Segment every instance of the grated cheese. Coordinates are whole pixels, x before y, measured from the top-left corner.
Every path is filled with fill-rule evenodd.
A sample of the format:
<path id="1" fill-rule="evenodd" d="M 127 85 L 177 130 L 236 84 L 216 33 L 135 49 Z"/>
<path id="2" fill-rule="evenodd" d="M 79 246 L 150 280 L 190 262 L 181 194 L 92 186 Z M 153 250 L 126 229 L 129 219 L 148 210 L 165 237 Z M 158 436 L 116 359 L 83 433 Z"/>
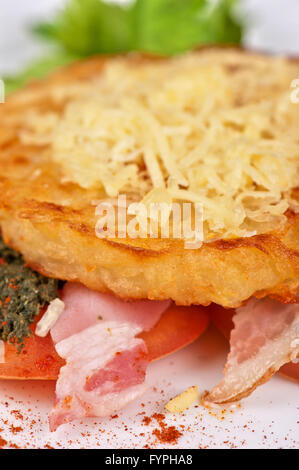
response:
<path id="1" fill-rule="evenodd" d="M 37 336 L 44 337 L 48 334 L 52 327 L 54 326 L 65 307 L 64 302 L 57 298 L 50 303 L 45 313 L 39 322 L 37 323 L 35 333 Z"/>
<path id="2" fill-rule="evenodd" d="M 120 57 L 108 60 L 101 74 L 85 86 L 79 89 L 78 94 L 69 101 L 62 114 L 49 113 L 30 117 L 31 131 L 23 136 L 26 142 L 49 143 L 52 147 L 52 159 L 62 167 L 67 179 L 85 188 L 103 188 L 110 199 L 121 193 L 138 193 L 139 200 L 149 202 L 149 195 L 154 188 L 174 201 L 202 202 L 204 209 L 204 228 L 207 238 L 217 235 L 222 237 L 247 236 L 265 231 L 284 222 L 284 214 L 288 207 L 298 211 L 298 203 L 292 197 L 292 189 L 299 186 L 299 146 L 298 142 L 299 108 L 291 102 L 289 94 L 290 83 L 299 73 L 299 66 L 282 58 L 261 57 L 230 50 L 212 50 L 164 60 L 139 62 Z"/>

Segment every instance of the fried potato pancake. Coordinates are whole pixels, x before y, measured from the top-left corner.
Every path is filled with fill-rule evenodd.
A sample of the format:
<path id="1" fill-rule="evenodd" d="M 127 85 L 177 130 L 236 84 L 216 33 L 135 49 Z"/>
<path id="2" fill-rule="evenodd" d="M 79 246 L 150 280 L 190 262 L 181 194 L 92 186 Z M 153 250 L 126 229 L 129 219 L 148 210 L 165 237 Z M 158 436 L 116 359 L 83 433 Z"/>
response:
<path id="1" fill-rule="evenodd" d="M 43 80 L 35 82 L 9 97 L 6 103 L 0 107 L 0 225 L 5 242 L 22 253 L 29 267 L 47 276 L 85 284 L 89 288 L 103 292 L 112 292 L 119 297 L 127 299 L 172 299 L 179 305 L 201 304 L 208 305 L 212 302 L 230 308 L 238 307 L 251 296 L 262 297 L 269 295 L 283 302 L 297 302 L 299 289 L 299 215 L 294 208 L 299 200 L 299 190 L 292 187 L 292 201 L 284 210 L 284 215 L 277 223 L 249 236 L 217 237 L 204 243 L 199 249 L 185 249 L 183 240 L 174 239 L 126 238 L 97 238 L 95 231 L 96 219 L 94 202 L 107 198 L 105 187 L 84 187 L 68 177 L 64 167 L 53 158 L 53 148 L 48 138 L 41 134 L 34 142 L 28 136 L 32 115 L 47 116 L 49 128 L 51 128 L 51 119 L 63 115 L 67 107 L 90 82 L 101 75 L 106 63 L 113 59 L 95 57 L 72 65 L 60 70 Z M 197 53 L 217 55 L 230 54 L 233 62 L 225 69 L 228 76 L 243 67 L 249 75 L 251 63 L 262 61 L 263 57 L 239 51 L 205 51 Z M 136 56 L 130 56 L 126 59 L 132 68 L 137 64 L 168 60 Z M 286 87 L 289 86 L 289 77 L 299 78 L 299 64 L 290 61 L 290 69 L 286 75 Z M 294 143 L 298 163 L 299 148 L 298 141 Z M 265 133 L 264 140 L 271 139 L 271 135 Z M 249 58 L 242 64 L 244 56 Z"/>

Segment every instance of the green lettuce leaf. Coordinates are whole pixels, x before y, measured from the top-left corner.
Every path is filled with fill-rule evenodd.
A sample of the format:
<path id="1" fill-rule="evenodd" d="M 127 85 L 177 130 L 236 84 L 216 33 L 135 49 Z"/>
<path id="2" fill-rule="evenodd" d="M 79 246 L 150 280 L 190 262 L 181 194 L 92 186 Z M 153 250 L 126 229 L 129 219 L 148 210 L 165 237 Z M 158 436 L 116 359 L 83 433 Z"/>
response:
<path id="1" fill-rule="evenodd" d="M 241 26 L 234 16 L 234 9 L 236 4 L 236 0 L 222 0 L 215 3 L 205 0 L 137 0 L 135 7 L 139 21 L 137 22 L 138 32 L 138 49 L 165 55 L 180 53 L 200 45 L 222 43 L 239 44 L 241 40 Z"/>
<path id="2" fill-rule="evenodd" d="M 134 49 L 134 15 L 131 6 L 121 6 L 113 4 L 108 4 L 101 0 L 69 0 L 65 7 L 58 15 L 52 23 L 42 23 L 35 26 L 32 31 L 45 39 L 53 41 L 57 43 L 67 51 L 79 55 L 83 57 L 99 53 L 116 53 L 125 52 Z"/>
<path id="3" fill-rule="evenodd" d="M 240 44 L 242 36 L 243 23 L 236 15 L 235 10 L 239 0 L 135 0 L 125 6 L 108 3 L 102 0 L 68 0 L 67 4 L 52 21 L 38 24 L 33 27 L 33 32 L 43 40 L 54 46 L 55 52 L 31 64 L 20 75 L 5 80 L 7 93 L 20 87 L 29 80 L 42 77 L 57 67 L 64 65 L 76 59 L 97 54 L 110 54 L 134 51 L 147 52 L 164 55 L 171 55 L 183 52 L 204 44 Z"/>

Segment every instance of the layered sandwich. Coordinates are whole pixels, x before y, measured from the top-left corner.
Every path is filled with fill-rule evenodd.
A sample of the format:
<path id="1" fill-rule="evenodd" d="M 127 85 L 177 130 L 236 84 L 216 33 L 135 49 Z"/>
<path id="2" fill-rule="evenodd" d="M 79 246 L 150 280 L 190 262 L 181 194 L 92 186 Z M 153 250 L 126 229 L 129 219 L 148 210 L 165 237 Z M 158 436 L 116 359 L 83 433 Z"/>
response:
<path id="1" fill-rule="evenodd" d="M 73 64 L 11 95 L 0 109 L 0 223 L 3 241 L 0 246 L 0 319 L 1 353 L 0 376 L 6 378 L 57 380 L 55 403 L 49 418 L 52 431 L 62 424 L 86 416 L 105 416 L 113 413 L 145 392 L 147 363 L 185 346 L 202 334 L 212 320 L 230 339 L 230 350 L 222 381 L 202 397 L 205 403 L 222 405 L 244 398 L 278 371 L 298 380 L 299 330 L 299 173 L 299 106 L 291 100 L 291 84 L 299 75 L 299 63 L 285 58 L 252 54 L 239 50 L 210 48 L 167 59 L 134 55 L 94 58 Z M 190 232 L 181 230 L 186 224 L 186 203 L 190 209 Z M 198 206 L 200 210 L 200 238 L 196 226 Z M 158 214 L 149 210 L 158 205 L 164 209 Z"/>

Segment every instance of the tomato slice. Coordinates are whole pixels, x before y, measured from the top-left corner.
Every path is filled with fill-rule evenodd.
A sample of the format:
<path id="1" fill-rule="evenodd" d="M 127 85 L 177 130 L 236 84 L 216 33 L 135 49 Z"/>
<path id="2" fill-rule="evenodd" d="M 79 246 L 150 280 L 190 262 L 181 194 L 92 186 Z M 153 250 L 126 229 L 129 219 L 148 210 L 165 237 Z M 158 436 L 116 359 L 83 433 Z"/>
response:
<path id="1" fill-rule="evenodd" d="M 25 345 L 19 355 L 17 351 L 17 347 L 8 343 L 5 343 L 5 363 L 0 363 L 0 378 L 7 379 L 22 379 L 27 380 L 31 379 L 56 380 L 60 369 L 65 362 L 57 353 L 50 335 L 44 338 L 42 338 L 33 334 L 33 335 L 25 339 Z M 37 319 L 35 323 L 31 325 L 31 331 L 34 333 L 36 325 L 42 315 L 40 315 Z"/>
<path id="2" fill-rule="evenodd" d="M 140 337 L 144 339 L 147 345 L 149 352 L 149 360 L 153 361 L 172 353 L 191 343 L 204 332 L 210 321 L 209 315 L 205 312 L 205 308 L 199 307 L 180 307 L 172 306 L 162 315 L 159 321 L 150 331 L 142 333 Z M 60 368 L 65 364 L 64 360 L 57 355 L 50 333 L 47 337 L 43 338 L 33 335 L 25 340 L 25 346 L 19 355 L 17 352 L 17 348 L 7 343 L 5 345 L 5 358 L 6 362 L 0 365 L 0 378 L 5 379 L 24 379 L 57 380 Z M 35 330 L 35 323 L 31 327 L 33 333 Z M 38 317 L 36 323 L 41 318 Z"/>
<path id="3" fill-rule="evenodd" d="M 229 341 L 230 333 L 234 325 L 232 320 L 235 310 L 233 309 L 226 309 L 214 304 L 208 307 L 212 321 L 215 325 L 224 335 Z M 291 362 L 284 365 L 279 369 L 278 373 L 289 379 L 299 381 L 299 363 L 293 363 Z"/>
<path id="4" fill-rule="evenodd" d="M 186 346 L 198 338 L 206 329 L 210 321 L 209 316 L 204 307 L 195 306 L 189 307 L 172 306 L 165 311 L 158 322 L 150 331 L 141 333 L 139 336 L 146 342 L 148 348 L 150 361 L 154 361 L 166 356 Z"/>
<path id="5" fill-rule="evenodd" d="M 299 382 L 299 363 L 293 363 L 291 362 L 286 364 L 280 368 L 279 373 L 285 377 L 297 381 L 295 382 Z"/>
<path id="6" fill-rule="evenodd" d="M 222 307 L 215 304 L 208 307 L 210 315 L 212 321 L 215 325 L 223 334 L 228 341 L 230 338 L 230 333 L 234 326 L 232 319 L 235 313 L 235 309 L 226 309 Z"/>

